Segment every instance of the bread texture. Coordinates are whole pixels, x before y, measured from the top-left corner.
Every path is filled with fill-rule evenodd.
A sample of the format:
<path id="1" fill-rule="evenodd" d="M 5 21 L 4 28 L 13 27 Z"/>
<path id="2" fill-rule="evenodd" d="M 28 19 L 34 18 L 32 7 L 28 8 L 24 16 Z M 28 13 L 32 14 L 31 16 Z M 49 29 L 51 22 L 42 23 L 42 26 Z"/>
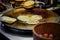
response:
<path id="1" fill-rule="evenodd" d="M 12 18 L 7 16 L 3 16 L 2 19 L 2 21 L 10 24 L 16 21 L 18 21 L 14 18 Z"/>
<path id="2" fill-rule="evenodd" d="M 28 14 L 26 15 L 21 15 L 17 17 L 17 19 L 26 23 L 31 24 L 38 24 L 40 19 L 42 19 L 42 16 L 40 15 L 34 15 L 30 14 L 32 15 Z"/>
<path id="3" fill-rule="evenodd" d="M 34 1 L 27 1 L 22 3 L 23 7 L 28 8 L 29 8 L 33 7 L 34 3 Z"/>

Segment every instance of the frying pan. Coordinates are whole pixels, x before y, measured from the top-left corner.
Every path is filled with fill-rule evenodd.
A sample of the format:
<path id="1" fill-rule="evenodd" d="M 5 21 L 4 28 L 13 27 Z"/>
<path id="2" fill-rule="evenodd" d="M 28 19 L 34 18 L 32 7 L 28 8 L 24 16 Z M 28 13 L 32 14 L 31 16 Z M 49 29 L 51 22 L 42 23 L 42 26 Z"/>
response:
<path id="1" fill-rule="evenodd" d="M 42 17 L 46 19 L 46 22 L 55 22 L 55 23 L 58 23 L 59 22 L 59 18 L 58 18 L 59 16 L 55 13 L 51 11 L 49 11 L 44 9 L 41 9 L 41 8 L 34 8 L 32 10 L 25 10 L 29 12 L 33 12 L 34 14 L 36 14 L 36 15 L 42 15 Z M 30 35 L 31 36 L 32 35 L 32 30 L 33 28 L 20 28 L 16 26 L 16 27 L 12 25 L 7 24 L 6 23 L 1 21 L 1 25 L 5 31 L 9 33 L 18 34 L 21 35 L 21 34 L 24 34 L 24 35 Z M 2 16 L 1 17 L 4 16 L 5 14 L 10 13 L 13 10 L 16 10 L 12 8 L 12 9 L 9 9 L 9 10 L 2 13 Z M 35 24 L 27 24 L 27 25 L 35 25 Z M 52 17 L 57 17 L 54 19 Z M 52 20 L 51 19 L 52 18 Z M 54 20 L 52 21 L 52 20 Z M 37 24 L 36 25 L 37 25 Z"/>

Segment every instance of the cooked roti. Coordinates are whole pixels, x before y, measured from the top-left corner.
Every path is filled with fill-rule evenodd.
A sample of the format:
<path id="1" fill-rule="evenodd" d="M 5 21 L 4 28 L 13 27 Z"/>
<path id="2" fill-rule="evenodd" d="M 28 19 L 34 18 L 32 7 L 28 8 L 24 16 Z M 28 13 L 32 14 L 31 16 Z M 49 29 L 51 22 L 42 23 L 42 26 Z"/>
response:
<path id="1" fill-rule="evenodd" d="M 16 21 L 18 21 L 14 18 L 12 18 L 7 16 L 3 16 L 2 19 L 2 21 L 10 24 Z"/>
<path id="2" fill-rule="evenodd" d="M 28 14 L 26 15 L 21 15 L 17 17 L 17 19 L 26 23 L 31 24 L 38 24 L 40 19 L 42 19 L 42 17 L 43 16 L 39 15 Z"/>

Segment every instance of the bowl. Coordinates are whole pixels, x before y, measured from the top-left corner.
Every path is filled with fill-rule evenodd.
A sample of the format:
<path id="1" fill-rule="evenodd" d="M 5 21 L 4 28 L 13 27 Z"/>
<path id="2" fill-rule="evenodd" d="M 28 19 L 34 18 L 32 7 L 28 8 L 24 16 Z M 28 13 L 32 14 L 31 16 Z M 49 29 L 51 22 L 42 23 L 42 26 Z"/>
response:
<path id="1" fill-rule="evenodd" d="M 60 32 L 59 31 L 60 30 L 60 24 L 59 23 L 42 23 L 42 24 L 39 24 L 33 28 L 33 38 L 34 40 L 60 40 Z M 51 37 L 49 38 L 49 37 Z M 50 34 L 51 34 L 51 35 Z M 50 35 L 50 36 L 49 36 Z"/>

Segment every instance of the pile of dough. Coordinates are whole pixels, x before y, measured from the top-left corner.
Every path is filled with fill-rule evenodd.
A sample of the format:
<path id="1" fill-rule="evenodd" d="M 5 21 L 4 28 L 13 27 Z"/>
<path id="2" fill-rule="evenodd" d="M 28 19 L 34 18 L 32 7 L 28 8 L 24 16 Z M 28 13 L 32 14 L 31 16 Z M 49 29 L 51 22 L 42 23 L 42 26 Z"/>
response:
<path id="1" fill-rule="evenodd" d="M 33 7 L 34 3 L 34 1 L 27 1 L 21 4 L 24 6 L 22 7 L 29 8 Z"/>
<path id="2" fill-rule="evenodd" d="M 25 22 L 29 24 L 35 24 L 39 23 L 39 20 L 42 19 L 42 16 L 38 15 L 20 15 L 20 17 L 19 15 L 17 19 L 21 21 Z"/>
<path id="3" fill-rule="evenodd" d="M 7 16 L 3 16 L 2 19 L 2 21 L 10 24 L 16 21 L 16 20 L 17 19 L 13 18 Z"/>

